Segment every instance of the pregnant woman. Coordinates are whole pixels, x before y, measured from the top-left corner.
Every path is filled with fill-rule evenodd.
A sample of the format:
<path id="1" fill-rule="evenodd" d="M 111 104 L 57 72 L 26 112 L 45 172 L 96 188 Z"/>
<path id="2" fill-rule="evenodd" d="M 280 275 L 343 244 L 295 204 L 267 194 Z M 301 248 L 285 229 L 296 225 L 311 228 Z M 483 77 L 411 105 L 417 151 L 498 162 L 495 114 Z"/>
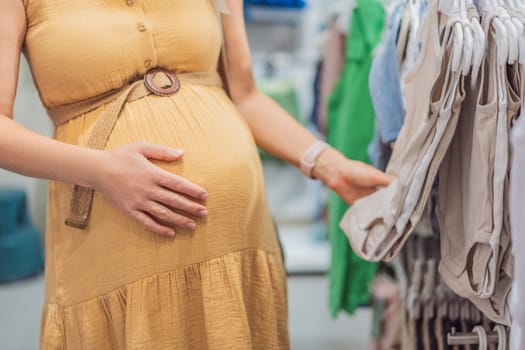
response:
<path id="1" fill-rule="evenodd" d="M 41 349 L 155 349 L 288 349 L 286 277 L 274 228 L 266 202 L 261 169 L 256 144 L 275 156 L 302 168 L 305 174 L 318 178 L 349 202 L 391 182 L 389 177 L 361 163 L 351 161 L 319 141 L 254 87 L 241 0 L 216 1 L 198 0 L 0 0 L 0 167 L 26 175 L 50 180 L 46 237 L 46 292 L 41 333 Z M 52 139 L 35 134 L 12 121 L 21 51 L 27 57 L 39 94 L 56 128 Z M 224 35 L 229 84 L 222 84 L 217 69 Z M 222 87 L 229 86 L 230 96 Z"/>

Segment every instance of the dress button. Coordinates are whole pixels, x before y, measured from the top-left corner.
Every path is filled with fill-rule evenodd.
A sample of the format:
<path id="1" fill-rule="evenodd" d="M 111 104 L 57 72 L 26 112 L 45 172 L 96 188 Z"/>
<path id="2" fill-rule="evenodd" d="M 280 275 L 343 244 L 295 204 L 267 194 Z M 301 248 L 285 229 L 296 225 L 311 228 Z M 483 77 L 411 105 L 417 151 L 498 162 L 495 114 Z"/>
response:
<path id="1" fill-rule="evenodd" d="M 128 6 L 132 6 L 134 4 L 134 0 L 126 0 L 126 2 Z"/>
<path id="2" fill-rule="evenodd" d="M 138 25 L 138 29 L 140 32 L 144 32 L 146 31 L 146 27 L 143 23 L 139 23 Z"/>
<path id="3" fill-rule="evenodd" d="M 149 69 L 152 65 L 152 60 L 148 59 L 144 62 L 144 64 L 145 68 Z"/>

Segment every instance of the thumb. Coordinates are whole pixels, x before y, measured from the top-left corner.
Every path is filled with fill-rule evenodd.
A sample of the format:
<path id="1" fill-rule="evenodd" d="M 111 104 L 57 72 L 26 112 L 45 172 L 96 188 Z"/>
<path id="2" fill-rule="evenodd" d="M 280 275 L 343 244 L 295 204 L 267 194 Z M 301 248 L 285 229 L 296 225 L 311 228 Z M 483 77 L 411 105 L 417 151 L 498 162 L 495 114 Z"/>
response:
<path id="1" fill-rule="evenodd" d="M 385 173 L 378 173 L 377 176 L 376 180 L 377 184 L 376 185 L 380 187 L 385 187 L 387 186 L 397 178 L 395 176 Z"/>
<path id="2" fill-rule="evenodd" d="M 138 152 L 145 157 L 149 159 L 159 160 L 164 161 L 175 161 L 180 159 L 184 156 L 184 151 L 180 149 L 176 149 L 164 146 L 145 142 L 141 142 L 138 146 Z"/>
<path id="3" fill-rule="evenodd" d="M 389 185 L 395 178 L 395 177 L 389 174 L 383 172 L 373 167 L 369 166 L 368 167 L 368 171 L 366 177 L 367 181 L 367 186 L 372 187 L 385 187 Z"/>

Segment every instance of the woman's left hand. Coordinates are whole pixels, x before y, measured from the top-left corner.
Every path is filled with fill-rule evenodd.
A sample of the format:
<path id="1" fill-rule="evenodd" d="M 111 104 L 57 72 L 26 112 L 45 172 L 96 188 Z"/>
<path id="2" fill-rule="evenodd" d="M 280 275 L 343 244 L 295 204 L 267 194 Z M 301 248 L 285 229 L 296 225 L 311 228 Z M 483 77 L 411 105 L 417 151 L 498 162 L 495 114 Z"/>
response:
<path id="1" fill-rule="evenodd" d="M 394 177 L 382 172 L 371 166 L 359 161 L 349 160 L 337 150 L 330 148 L 325 151 L 318 157 L 316 165 L 313 170 L 313 176 L 324 182 L 328 187 L 339 195 L 344 200 L 349 204 L 352 204 L 359 199 L 375 192 L 381 187 L 388 186 L 394 179 Z"/>

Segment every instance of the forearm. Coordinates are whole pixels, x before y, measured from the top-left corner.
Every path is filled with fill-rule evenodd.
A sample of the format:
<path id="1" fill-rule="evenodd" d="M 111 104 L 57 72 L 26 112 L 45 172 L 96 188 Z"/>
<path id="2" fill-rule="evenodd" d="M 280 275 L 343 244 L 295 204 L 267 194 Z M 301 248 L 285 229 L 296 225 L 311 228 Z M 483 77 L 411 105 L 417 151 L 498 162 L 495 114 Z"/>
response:
<path id="1" fill-rule="evenodd" d="M 237 104 L 238 109 L 247 121 L 253 135 L 258 146 L 267 152 L 298 167 L 300 157 L 304 152 L 317 138 L 292 117 L 272 99 L 257 91 L 255 91 Z"/>
<path id="2" fill-rule="evenodd" d="M 23 127 L 4 115 L 0 115 L 0 167 L 26 176 L 55 180 L 88 187 L 95 187 L 95 173 L 100 161 L 100 151 L 93 150 L 78 146 L 62 143 L 33 132 Z"/>

